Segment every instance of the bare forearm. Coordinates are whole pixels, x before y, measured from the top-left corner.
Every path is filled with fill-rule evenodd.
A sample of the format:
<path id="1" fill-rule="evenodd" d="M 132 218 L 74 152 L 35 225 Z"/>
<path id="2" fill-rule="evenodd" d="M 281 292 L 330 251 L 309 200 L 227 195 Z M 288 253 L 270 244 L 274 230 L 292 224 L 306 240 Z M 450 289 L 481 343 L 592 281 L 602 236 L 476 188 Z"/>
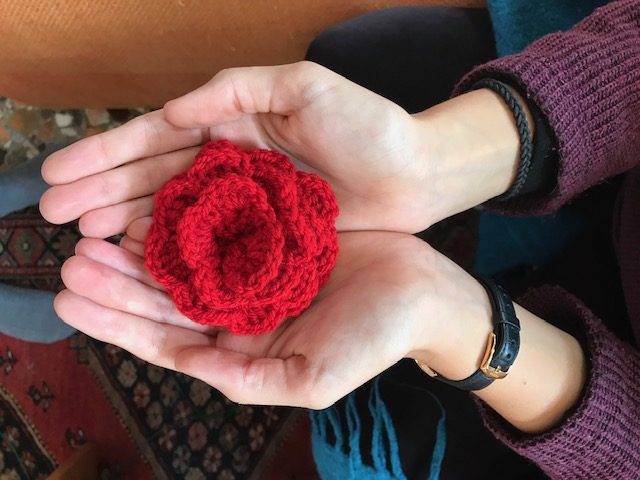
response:
<path id="1" fill-rule="evenodd" d="M 521 325 L 521 348 L 517 359 L 506 378 L 495 382 L 484 390 L 480 391 L 476 394 L 518 429 L 527 432 L 541 432 L 549 429 L 560 422 L 568 410 L 578 403 L 587 379 L 587 371 L 585 355 L 580 345 L 575 338 L 539 318 L 517 305 L 516 309 Z"/>
<path id="2" fill-rule="evenodd" d="M 568 410 L 578 403 L 587 379 L 586 359 L 581 347 L 575 338 L 516 304 L 516 312 L 521 324 L 521 338 L 520 351 L 506 378 L 494 381 L 490 386 L 475 393 L 515 427 L 524 432 L 542 432 L 558 424 Z M 483 288 L 477 281 L 460 270 L 455 293 L 456 302 L 448 301 L 449 305 L 442 310 L 439 321 L 424 323 L 429 330 L 424 332 L 425 346 L 414 351 L 411 356 L 418 359 L 443 376 L 456 380 L 468 377 L 479 367 L 485 350 L 488 335 L 493 329 L 492 313 L 488 297 Z M 457 267 L 447 265 L 448 275 L 454 274 Z"/>
<path id="3" fill-rule="evenodd" d="M 505 192 L 511 185 L 517 173 L 520 157 L 519 137 L 513 114 L 502 98 L 490 90 L 482 89 L 464 94 L 413 116 L 418 133 L 417 137 L 422 139 L 427 147 L 422 150 L 424 157 L 421 161 L 436 168 L 436 174 L 432 176 L 436 181 L 431 187 L 430 209 L 434 211 L 436 221 L 480 204 Z M 529 125 L 533 130 L 533 123 L 525 102 L 521 102 L 529 119 Z"/>

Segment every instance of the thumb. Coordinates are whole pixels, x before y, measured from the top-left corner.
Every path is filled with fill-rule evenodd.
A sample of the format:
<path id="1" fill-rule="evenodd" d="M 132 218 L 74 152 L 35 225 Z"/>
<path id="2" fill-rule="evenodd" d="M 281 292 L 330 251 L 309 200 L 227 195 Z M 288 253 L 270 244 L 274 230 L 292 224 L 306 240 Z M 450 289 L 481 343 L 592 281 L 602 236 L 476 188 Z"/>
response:
<path id="1" fill-rule="evenodd" d="M 186 128 L 204 128 L 236 120 L 246 114 L 271 113 L 287 116 L 307 105 L 340 77 L 324 67 L 311 62 L 306 61 L 279 66 L 235 68 L 224 70 L 213 77 L 209 82 L 195 90 L 165 104 L 164 113 L 167 121 L 177 127 Z"/>

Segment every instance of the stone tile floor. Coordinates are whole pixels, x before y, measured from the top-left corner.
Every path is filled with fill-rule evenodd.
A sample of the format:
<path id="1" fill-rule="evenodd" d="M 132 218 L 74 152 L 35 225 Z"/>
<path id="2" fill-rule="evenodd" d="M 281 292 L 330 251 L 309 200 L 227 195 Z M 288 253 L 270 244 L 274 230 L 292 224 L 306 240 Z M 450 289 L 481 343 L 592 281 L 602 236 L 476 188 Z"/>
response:
<path id="1" fill-rule="evenodd" d="M 49 145 L 65 145 L 87 136 L 93 135 L 118 126 L 146 111 L 142 109 L 122 110 L 105 110 L 87 109 L 59 110 L 43 109 L 31 106 L 6 98 L 0 97 L 0 173 L 35 156 Z"/>

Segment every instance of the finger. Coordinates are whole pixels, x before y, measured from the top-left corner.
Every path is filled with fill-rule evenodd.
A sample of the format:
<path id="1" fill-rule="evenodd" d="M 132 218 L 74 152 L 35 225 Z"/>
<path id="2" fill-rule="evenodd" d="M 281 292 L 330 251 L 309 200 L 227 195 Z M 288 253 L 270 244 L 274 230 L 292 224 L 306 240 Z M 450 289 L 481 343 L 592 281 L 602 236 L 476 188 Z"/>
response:
<path id="1" fill-rule="evenodd" d="M 120 247 L 136 255 L 141 258 L 144 258 L 144 243 L 136 241 L 129 237 L 125 235 L 120 241 Z"/>
<path id="2" fill-rule="evenodd" d="M 266 405 L 301 406 L 309 408 L 324 408 L 324 403 L 319 399 L 322 386 L 318 383 L 319 369 L 312 367 L 304 356 L 294 355 L 286 359 L 272 358 L 255 358 L 245 354 L 217 348 L 197 347 L 186 348 L 179 352 L 175 359 L 175 365 L 177 370 L 199 379 L 221 391 L 232 400 L 239 403 Z"/>
<path id="3" fill-rule="evenodd" d="M 171 299 L 166 293 L 151 287 L 104 264 L 83 256 L 75 256 L 68 259 L 64 264 L 61 271 L 62 280 L 67 288 L 74 293 L 90 300 L 99 305 L 159 322 L 191 329 L 197 331 L 207 332 L 213 330 L 209 327 L 194 323 L 178 311 Z"/>
<path id="4" fill-rule="evenodd" d="M 64 290 L 56 296 L 54 303 L 54 309 L 63 321 L 88 335 L 101 341 L 116 345 L 144 360 L 165 368 L 175 369 L 175 358 L 178 352 L 190 346 L 205 346 L 214 343 L 216 338 L 192 330 L 164 324 L 99 305 L 84 297 L 78 295 L 68 290 Z"/>
<path id="5" fill-rule="evenodd" d="M 163 109 L 167 121 L 178 127 L 186 128 L 207 127 L 236 120 L 245 114 L 266 113 L 274 113 L 280 115 L 288 115 L 306 105 L 325 88 L 330 88 L 331 84 L 341 77 L 318 65 L 310 62 L 300 62 L 294 64 L 265 67 L 235 68 L 222 71 L 206 84 L 182 97 L 168 102 Z M 319 77 L 324 82 L 318 82 Z"/>
<path id="6" fill-rule="evenodd" d="M 167 122 L 162 111 L 155 111 L 136 118 L 118 128 L 79 141 L 50 155 L 42 165 L 42 174 L 45 181 L 51 185 L 65 184 L 142 158 L 154 156 L 205 143 L 208 139 L 208 132 L 198 129 L 187 130 L 175 127 Z"/>
<path id="7" fill-rule="evenodd" d="M 43 216 L 52 223 L 60 224 L 72 221 L 88 211 L 105 207 L 145 196 L 154 193 L 171 178 L 187 169 L 194 161 L 198 149 L 193 148 L 183 150 L 145 159 L 99 174 L 83 178 L 74 183 L 55 186 L 46 191 L 43 195 L 40 202 L 40 210 Z"/>
<path id="8" fill-rule="evenodd" d="M 85 237 L 106 238 L 124 232 L 131 223 L 140 218 L 151 215 L 153 209 L 154 199 L 152 194 L 144 197 L 113 205 L 89 211 L 80 217 L 79 226 L 81 232 Z"/>
<path id="9" fill-rule="evenodd" d="M 144 266 L 144 260 L 140 256 L 106 241 L 97 239 L 83 238 L 77 244 L 75 250 L 76 255 L 80 255 L 91 259 L 109 266 L 128 276 L 133 278 L 159 290 L 164 290 L 152 277 Z"/>
<path id="10" fill-rule="evenodd" d="M 127 236 L 136 241 L 140 242 L 144 242 L 147 236 L 152 223 L 152 219 L 149 215 L 138 219 L 132 222 L 128 227 L 126 231 Z"/>

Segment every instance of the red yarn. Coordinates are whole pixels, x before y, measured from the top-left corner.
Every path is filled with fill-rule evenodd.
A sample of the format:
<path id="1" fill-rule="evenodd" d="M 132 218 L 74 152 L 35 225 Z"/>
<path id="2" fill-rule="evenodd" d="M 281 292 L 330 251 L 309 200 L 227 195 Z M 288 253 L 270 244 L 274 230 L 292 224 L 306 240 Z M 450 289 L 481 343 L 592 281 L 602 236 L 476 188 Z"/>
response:
<path id="1" fill-rule="evenodd" d="M 256 334 L 272 330 L 285 318 L 298 315 L 307 308 L 319 289 L 327 280 L 337 258 L 337 235 L 334 222 L 338 212 L 337 203 L 329 185 L 317 175 L 297 171 L 286 156 L 276 151 L 262 150 L 243 150 L 225 140 L 207 143 L 197 155 L 194 165 L 187 171 L 174 177 L 156 193 L 152 224 L 145 246 L 146 267 L 160 284 L 165 287 L 180 311 L 196 323 L 224 326 L 235 334 Z"/>

